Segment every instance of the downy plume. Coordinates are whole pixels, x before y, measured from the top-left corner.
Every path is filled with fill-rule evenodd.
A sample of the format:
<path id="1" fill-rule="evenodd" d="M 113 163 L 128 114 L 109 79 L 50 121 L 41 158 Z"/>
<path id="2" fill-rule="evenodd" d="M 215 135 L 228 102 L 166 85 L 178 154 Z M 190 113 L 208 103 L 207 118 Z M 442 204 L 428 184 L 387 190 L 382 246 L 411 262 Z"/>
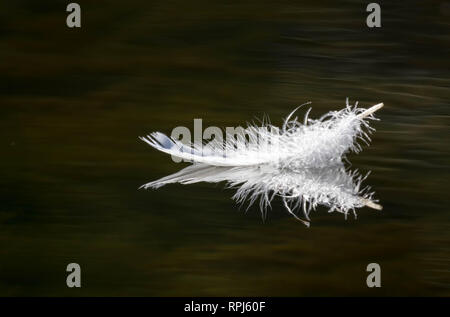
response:
<path id="1" fill-rule="evenodd" d="M 359 140 L 368 145 L 370 141 L 369 135 L 374 129 L 368 125 L 370 120 L 377 120 L 372 114 L 383 106 L 383 102 L 368 109 L 358 108 L 358 103 L 351 107 L 347 100 L 346 107 L 339 111 L 332 111 L 317 119 L 308 118 L 311 107 L 301 122 L 293 115 L 301 106 L 287 116 L 281 129 L 263 121 L 260 127 L 251 123 L 243 131 L 243 135 L 226 135 L 225 142 L 214 140 L 205 144 L 184 144 L 159 132 L 153 133 L 141 139 L 158 150 L 194 163 L 178 172 L 141 186 L 145 188 L 157 188 L 170 183 L 190 184 L 200 182 L 226 182 L 228 186 L 238 189 L 233 197 L 239 204 L 248 201 L 250 206 L 257 200 L 264 218 L 273 198 L 279 196 L 288 212 L 309 227 L 310 212 L 320 205 L 328 207 L 330 212 L 337 211 L 347 215 L 350 211 L 356 216 L 355 209 L 365 206 L 379 210 L 383 209 L 374 198 L 369 187 L 362 187 L 362 183 L 368 174 L 363 177 L 356 171 L 352 172 L 344 166 L 345 155 L 350 152 L 359 153 L 362 149 Z M 296 214 L 297 209 L 303 211 L 303 219 Z"/>

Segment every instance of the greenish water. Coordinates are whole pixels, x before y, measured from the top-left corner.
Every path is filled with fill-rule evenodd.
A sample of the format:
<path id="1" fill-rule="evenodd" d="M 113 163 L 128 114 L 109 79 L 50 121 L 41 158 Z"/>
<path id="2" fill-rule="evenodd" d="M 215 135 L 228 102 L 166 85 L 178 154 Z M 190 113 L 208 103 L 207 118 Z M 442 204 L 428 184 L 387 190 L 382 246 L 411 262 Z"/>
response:
<path id="1" fill-rule="evenodd" d="M 382 29 L 370 29 L 365 26 L 365 4 L 354 1 L 337 2 L 251 1 L 232 2 L 134 1 L 78 1 L 82 8 L 82 29 L 70 29 L 65 26 L 67 1 L 9 1 L 0 12 L 0 129 L 2 174 L 0 181 L 0 295 L 56 296 L 107 295 L 127 296 L 196 295 L 276 295 L 299 296 L 328 295 L 450 295 L 449 133 L 450 3 L 439 1 L 382 4 Z M 384 101 L 371 146 L 350 157 L 354 168 L 373 172 L 366 182 L 372 186 L 385 210 L 379 212 L 364 208 L 359 210 L 357 220 L 319 208 L 312 216 L 312 226 L 309 230 L 287 214 L 277 200 L 264 224 L 256 207 L 246 213 L 230 199 L 234 191 L 223 189 L 223 184 L 172 185 L 153 191 L 138 190 L 139 185 L 176 171 L 182 167 L 136 138 L 153 131 L 169 133 L 175 126 L 193 127 L 193 118 L 203 118 L 203 126 L 236 126 L 267 113 L 276 125 L 297 105 L 312 100 L 312 118 L 342 107 L 347 96 L 365 106 Z M 67 289 L 65 266 L 74 261 L 82 267 L 82 289 Z M 366 288 L 366 266 L 373 261 L 382 267 L 382 288 Z"/>

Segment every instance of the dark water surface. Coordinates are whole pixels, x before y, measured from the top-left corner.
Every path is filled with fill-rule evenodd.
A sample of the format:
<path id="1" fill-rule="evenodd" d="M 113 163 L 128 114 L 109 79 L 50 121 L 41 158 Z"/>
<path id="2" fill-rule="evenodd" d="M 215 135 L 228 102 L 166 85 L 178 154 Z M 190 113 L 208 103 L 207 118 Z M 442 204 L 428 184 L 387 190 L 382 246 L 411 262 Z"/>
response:
<path id="1" fill-rule="evenodd" d="M 0 181 L 0 295 L 291 295 L 450 295 L 449 131 L 450 1 L 382 2 L 382 28 L 370 29 L 365 26 L 365 3 L 354 1 L 220 1 L 78 1 L 82 8 L 82 29 L 70 29 L 65 26 L 67 1 L 6 1 L 0 13 L 0 158 L 2 175 Z M 175 164 L 169 157 L 150 148 L 136 137 L 154 131 L 169 133 L 177 125 L 193 129 L 193 118 L 203 118 L 203 126 L 236 126 L 267 113 L 276 125 L 297 105 L 312 100 L 312 118 L 342 107 L 347 96 L 366 107 L 384 101 L 371 146 L 350 158 L 354 167 L 373 174 L 365 181 L 372 186 L 385 210 L 359 209 L 357 220 L 320 208 L 312 214 L 312 226 L 309 230 L 287 214 L 280 202 L 276 200 L 265 224 L 256 207 L 245 213 L 230 199 L 234 191 L 223 188 L 223 184 L 171 185 L 155 191 L 138 190 L 139 185 L 176 171 L 186 164 Z M 82 289 L 67 289 L 65 266 L 74 261 L 82 266 Z M 366 288 L 366 266 L 373 261 L 382 267 L 382 288 Z"/>

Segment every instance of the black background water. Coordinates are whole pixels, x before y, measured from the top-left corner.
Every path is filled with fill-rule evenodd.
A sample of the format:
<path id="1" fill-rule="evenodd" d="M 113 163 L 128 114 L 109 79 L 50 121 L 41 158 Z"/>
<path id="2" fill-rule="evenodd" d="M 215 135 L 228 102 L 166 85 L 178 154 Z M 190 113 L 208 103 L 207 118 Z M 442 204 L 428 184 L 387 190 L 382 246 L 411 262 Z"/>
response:
<path id="1" fill-rule="evenodd" d="M 65 26 L 67 1 L 15 1 L 4 2 L 0 15 L 0 163 L 0 295 L 236 295 L 450 295 L 450 223 L 448 187 L 449 177 L 449 71 L 450 1 L 381 2 L 382 28 L 370 29 L 365 25 L 367 2 L 347 1 L 238 1 L 78 1 L 82 9 L 82 29 L 70 29 Z M 223 189 L 223 184 L 172 185 L 153 191 L 138 190 L 139 185 L 176 171 L 182 167 L 136 138 L 153 131 L 169 132 L 178 125 L 193 129 L 193 118 L 203 118 L 203 126 L 237 126 L 267 113 L 275 125 L 297 105 L 312 100 L 312 118 L 343 107 L 346 96 L 366 107 L 384 101 L 371 146 L 350 157 L 353 167 L 372 173 L 365 183 L 371 185 L 384 208 L 383 212 L 360 208 L 358 220 L 319 208 L 312 216 L 312 226 L 309 230 L 286 213 L 278 200 L 274 203 L 267 222 L 263 223 L 257 207 L 245 213 L 230 199 L 234 191 Z M 66 288 L 66 264 L 78 262 L 82 269 L 82 289 Z M 366 266 L 373 261 L 382 267 L 382 288 L 366 288 Z"/>

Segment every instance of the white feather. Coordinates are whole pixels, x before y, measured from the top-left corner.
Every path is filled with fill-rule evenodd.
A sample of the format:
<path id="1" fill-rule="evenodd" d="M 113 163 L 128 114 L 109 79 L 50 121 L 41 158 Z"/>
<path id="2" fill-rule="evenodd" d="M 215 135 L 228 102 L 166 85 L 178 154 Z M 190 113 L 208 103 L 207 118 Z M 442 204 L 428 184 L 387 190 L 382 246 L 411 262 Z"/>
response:
<path id="1" fill-rule="evenodd" d="M 193 144 L 185 145 L 158 132 L 141 139 L 158 150 L 195 163 L 178 172 L 142 186 L 146 188 L 157 188 L 170 183 L 189 184 L 199 182 L 227 182 L 230 186 L 238 188 L 233 198 L 239 202 L 249 201 L 251 206 L 258 198 L 263 215 L 275 196 L 281 196 L 287 211 L 309 226 L 309 221 L 302 220 L 295 215 L 294 211 L 301 208 L 306 219 L 309 220 L 309 212 L 320 204 L 345 214 L 365 205 L 377 209 L 382 209 L 372 198 L 373 194 L 367 188 L 360 190 L 363 178 L 355 172 L 346 171 L 343 160 L 347 152 L 359 152 L 361 148 L 357 141 L 362 139 L 367 145 L 370 140 L 368 135 L 373 129 L 368 125 L 368 120 L 374 120 L 373 113 L 384 105 L 382 103 L 365 110 L 356 106 L 352 107 L 348 104 L 343 110 L 330 112 L 316 120 L 308 119 L 309 109 L 302 123 L 291 118 L 296 109 L 287 117 L 281 130 L 269 124 L 261 126 L 249 125 L 245 131 L 248 139 L 242 136 L 235 137 L 227 134 L 225 144 L 214 141 L 200 147 Z"/>

